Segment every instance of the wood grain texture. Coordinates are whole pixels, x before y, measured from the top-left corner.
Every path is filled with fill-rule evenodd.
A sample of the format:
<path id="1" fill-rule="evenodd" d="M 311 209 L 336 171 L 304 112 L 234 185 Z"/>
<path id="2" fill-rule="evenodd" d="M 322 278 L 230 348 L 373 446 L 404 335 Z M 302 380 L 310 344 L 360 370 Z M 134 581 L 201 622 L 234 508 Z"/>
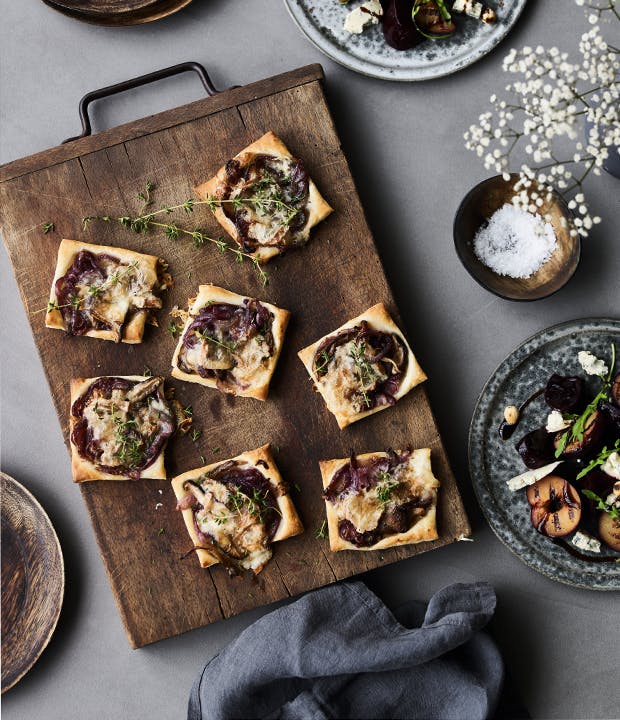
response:
<path id="1" fill-rule="evenodd" d="M 62 605 L 64 590 L 64 563 L 58 539 L 49 519 L 35 498 L 22 486 L 4 473 L 0 473 L 1 514 L 2 586 L 2 694 L 17 683 L 35 663 L 49 642 L 57 623 Z"/>
<path id="2" fill-rule="evenodd" d="M 119 483 L 91 482 L 81 488 L 129 639 L 137 647 L 446 544 L 471 530 L 422 384 L 393 407 L 339 431 L 295 353 L 377 302 L 384 302 L 397 323 L 402 326 L 324 97 L 319 66 L 311 66 L 127 125 L 0 168 L 3 233 L 66 439 L 69 407 L 67 382 L 74 376 L 142 373 L 146 365 L 154 374 L 169 375 L 175 340 L 164 332 L 172 305 L 184 307 L 200 283 L 212 283 L 274 304 L 293 312 L 267 403 L 225 395 L 198 385 L 171 380 L 180 401 L 193 406 L 196 425 L 204 433 L 194 444 L 189 437 L 177 438 L 170 444 L 167 465 L 170 476 L 215 460 L 228 458 L 271 441 L 283 476 L 295 490 L 294 498 L 307 532 L 274 546 L 274 557 L 257 579 L 246 577 L 231 580 L 220 566 L 202 571 L 193 553 L 180 559 L 191 547 L 169 483 L 149 481 Z M 117 226 L 93 223 L 83 232 L 80 222 L 83 216 L 134 213 L 141 207 L 136 195 L 150 179 L 156 186 L 154 207 L 179 203 L 192 196 L 192 187 L 210 178 L 224 161 L 267 131 L 272 129 L 303 162 L 335 212 L 314 230 L 309 245 L 267 264 L 271 284 L 263 289 L 249 263 L 238 264 L 209 246 L 197 251 L 186 241 L 171 242 L 157 234 L 136 235 Z M 440 540 L 378 553 L 329 552 L 327 541 L 314 538 L 325 515 L 318 460 L 347 456 L 351 448 L 362 452 L 409 446 L 431 448 L 434 471 L 441 482 L 438 515 Z M 88 338 L 74 338 L 44 328 L 41 310 L 46 304 L 60 237 L 66 236 L 165 256 L 177 284 L 165 296 L 159 329 L 149 328 L 141 345 L 128 347 Z M 191 217 L 178 217 L 178 223 L 219 236 L 220 227 L 205 207 L 197 207 Z M 58 232 L 43 236 L 40 224 L 54 220 Z M 434 368 L 424 368 L 432 382 Z"/>
<path id="3" fill-rule="evenodd" d="M 130 26 L 150 22 L 167 16 L 174 13 L 189 4 L 193 0 L 57 0 L 42 0 L 47 6 L 71 18 L 92 24 L 113 27 Z"/>

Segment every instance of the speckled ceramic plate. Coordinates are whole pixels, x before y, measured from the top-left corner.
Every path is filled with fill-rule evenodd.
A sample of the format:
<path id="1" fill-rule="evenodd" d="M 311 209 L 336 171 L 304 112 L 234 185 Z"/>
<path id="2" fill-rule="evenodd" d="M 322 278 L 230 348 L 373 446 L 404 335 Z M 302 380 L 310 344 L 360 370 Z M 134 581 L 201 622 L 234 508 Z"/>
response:
<path id="1" fill-rule="evenodd" d="M 498 19 L 494 25 L 486 25 L 476 19 L 454 15 L 457 30 L 451 38 L 438 41 L 426 40 L 411 50 L 397 51 L 386 44 L 380 25 L 368 28 L 361 35 L 352 35 L 346 32 L 343 27 L 345 17 L 350 10 L 361 3 L 356 0 L 344 6 L 337 0 L 284 0 L 291 15 L 301 30 L 316 47 L 333 60 L 360 73 L 374 77 L 398 81 L 417 81 L 431 79 L 450 74 L 469 66 L 492 50 L 506 35 L 516 22 L 527 0 L 489 0 L 488 4 L 496 10 Z"/>
<path id="2" fill-rule="evenodd" d="M 597 563 L 578 559 L 536 531 L 531 525 L 529 508 L 524 490 L 512 492 L 507 489 L 506 481 L 526 470 L 514 446 L 517 439 L 527 432 L 543 424 L 549 410 L 542 399 L 534 401 L 527 409 L 515 435 L 508 441 L 501 441 L 498 432 L 505 406 L 519 404 L 545 383 L 552 373 L 584 375 L 576 357 L 579 350 L 586 349 L 609 362 L 612 342 L 620 351 L 620 321 L 608 319 L 589 319 L 567 322 L 541 331 L 524 342 L 503 361 L 484 386 L 472 418 L 469 436 L 469 469 L 477 499 L 486 518 L 498 538 L 527 565 L 550 578 L 570 585 L 596 590 L 620 590 L 620 562 Z M 596 378 L 589 378 L 592 390 L 598 391 L 600 384 Z M 610 556 L 616 555 L 613 551 L 605 549 L 603 553 Z"/>

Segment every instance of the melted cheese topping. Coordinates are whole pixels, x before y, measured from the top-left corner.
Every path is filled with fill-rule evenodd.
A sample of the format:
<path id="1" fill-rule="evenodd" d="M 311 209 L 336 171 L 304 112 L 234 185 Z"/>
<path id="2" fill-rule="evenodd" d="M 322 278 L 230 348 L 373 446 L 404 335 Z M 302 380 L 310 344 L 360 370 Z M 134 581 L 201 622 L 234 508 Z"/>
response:
<path id="1" fill-rule="evenodd" d="M 93 397 L 84 409 L 83 415 L 87 421 L 93 435 L 93 440 L 97 442 L 102 453 L 98 458 L 97 463 L 104 466 L 115 467 L 128 464 L 123 460 L 125 441 L 123 428 L 130 427 L 144 438 L 151 436 L 157 431 L 161 414 L 167 414 L 168 410 L 165 401 L 158 396 L 152 401 L 137 408 L 130 405 L 126 397 L 144 385 L 153 383 L 151 379 L 137 385 L 131 390 L 127 392 L 120 389 L 113 389 L 110 398 L 99 398 Z"/>
<path id="2" fill-rule="evenodd" d="M 248 187 L 253 197 L 264 200 L 264 202 L 244 203 L 242 210 L 243 217 L 249 223 L 248 236 L 262 246 L 278 245 L 288 230 L 288 224 L 291 218 L 291 210 L 271 201 L 275 198 L 290 206 L 293 201 L 293 197 L 282 193 L 284 189 L 275 182 L 260 190 L 251 184 L 261 179 L 262 173 L 253 172 L 247 181 L 239 183 L 232 188 L 229 196 L 230 200 L 248 193 Z M 291 158 L 270 155 L 269 164 L 271 168 L 285 176 L 289 175 L 294 162 Z M 304 231 L 295 233 L 296 240 L 307 239 L 309 232 L 304 227 Z"/>
<path id="3" fill-rule="evenodd" d="M 359 367 L 354 358 L 355 347 L 360 347 L 353 340 L 337 347 L 328 366 L 326 374 L 318 378 L 317 382 L 321 387 L 321 392 L 325 398 L 329 400 L 328 404 L 332 412 L 339 413 L 347 413 L 352 410 L 356 413 L 360 413 L 369 409 L 369 405 L 365 399 L 365 394 L 369 393 L 380 383 L 387 379 L 387 375 L 379 364 L 371 364 L 367 366 L 368 370 L 363 370 Z"/>
<path id="4" fill-rule="evenodd" d="M 265 526 L 257 515 L 250 512 L 250 503 L 235 502 L 230 489 L 223 483 L 207 477 L 201 480 L 201 489 L 188 483 L 188 489 L 204 507 L 195 513 L 197 527 L 205 534 L 211 536 L 216 544 L 227 554 L 237 559 L 244 569 L 253 569 L 262 567 L 272 555 Z"/>
<path id="5" fill-rule="evenodd" d="M 122 325 L 128 312 L 133 309 L 160 308 L 162 304 L 160 299 L 153 292 L 154 282 L 153 273 L 147 265 L 137 260 L 129 264 L 99 255 L 97 261 L 104 274 L 104 278 L 90 278 L 87 273 L 76 288 L 78 297 L 83 298 L 82 307 L 90 311 L 95 318 L 113 325 Z"/>
<path id="6" fill-rule="evenodd" d="M 336 500 L 335 507 L 338 520 L 349 520 L 360 533 L 375 530 L 384 512 L 414 497 L 418 497 L 422 500 L 434 499 L 434 491 L 438 486 L 438 482 L 428 470 L 426 458 L 414 452 L 405 462 L 398 465 L 386 478 L 382 479 L 370 488 L 357 492 L 352 490 Z"/>
<path id="7" fill-rule="evenodd" d="M 259 386 L 269 378 L 272 353 L 263 335 L 255 335 L 254 337 L 237 345 L 229 345 L 229 350 L 207 339 L 200 339 L 191 347 L 183 346 L 180 355 L 184 365 L 192 372 L 197 373 L 199 367 L 215 370 L 219 369 L 228 371 L 228 377 L 242 388 L 246 388 L 252 385 Z M 226 338 L 214 338 L 224 345 L 228 344 Z"/>

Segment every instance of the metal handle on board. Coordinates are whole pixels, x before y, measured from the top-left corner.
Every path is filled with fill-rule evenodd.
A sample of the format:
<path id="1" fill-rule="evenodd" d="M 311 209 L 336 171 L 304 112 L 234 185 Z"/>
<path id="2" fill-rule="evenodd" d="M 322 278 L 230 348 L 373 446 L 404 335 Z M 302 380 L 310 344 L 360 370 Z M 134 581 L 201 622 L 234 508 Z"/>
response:
<path id="1" fill-rule="evenodd" d="M 91 135 L 91 124 L 88 112 L 89 105 L 94 101 L 108 97 L 112 95 L 186 72 L 191 71 L 197 73 L 208 95 L 213 96 L 219 92 L 213 84 L 206 70 L 201 64 L 192 61 L 182 63 L 121 82 L 90 92 L 83 96 L 79 104 L 79 111 L 82 127 L 82 133 L 77 136 L 64 140 L 63 144 Z"/>

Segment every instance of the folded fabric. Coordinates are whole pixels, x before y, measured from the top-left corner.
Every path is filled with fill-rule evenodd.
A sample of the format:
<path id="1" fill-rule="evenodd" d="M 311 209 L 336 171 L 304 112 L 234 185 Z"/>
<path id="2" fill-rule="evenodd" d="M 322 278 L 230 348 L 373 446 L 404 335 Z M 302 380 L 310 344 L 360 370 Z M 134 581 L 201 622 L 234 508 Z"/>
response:
<path id="1" fill-rule="evenodd" d="M 187 720 L 247 718 L 272 718 L 296 720 L 331 718 L 367 718 L 482 719 L 494 716 L 500 697 L 504 674 L 503 661 L 495 644 L 487 634 L 481 631 L 494 614 L 496 599 L 492 587 L 485 583 L 455 584 L 436 592 L 425 609 L 416 603 L 401 609 L 397 617 L 361 582 L 345 582 L 317 590 L 265 616 L 246 629 L 228 647 L 206 665 L 191 690 Z"/>

